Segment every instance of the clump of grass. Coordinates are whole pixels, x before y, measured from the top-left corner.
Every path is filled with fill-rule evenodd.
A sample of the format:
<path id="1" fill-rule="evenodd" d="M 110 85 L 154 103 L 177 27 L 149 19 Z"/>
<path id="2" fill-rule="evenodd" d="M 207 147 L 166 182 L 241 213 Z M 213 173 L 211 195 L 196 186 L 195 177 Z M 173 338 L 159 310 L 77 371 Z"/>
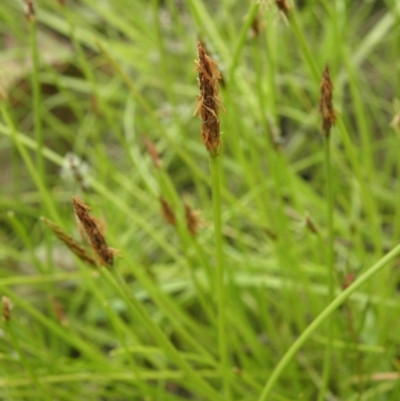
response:
<path id="1" fill-rule="evenodd" d="M 27 21 L 20 3 L 9 1 L 0 6 L 1 83 L 0 96 L 0 292 L 13 302 L 12 317 L 4 305 L 0 347 L 0 398 L 14 400 L 93 399 L 253 401 L 338 398 L 348 401 L 399 398 L 396 369 L 398 320 L 399 195 L 398 118 L 393 118 L 391 105 L 400 88 L 392 75 L 399 55 L 397 13 L 394 3 L 356 1 L 343 5 L 305 1 L 237 2 L 186 1 L 72 2 L 35 2 L 34 17 Z M 70 198 L 81 193 L 85 200 L 74 198 L 74 211 L 87 246 L 66 233 L 75 228 Z M 107 214 L 107 236 L 102 225 L 88 205 Z M 71 187 L 59 172 L 66 166 L 76 183 Z M 192 61 L 198 37 L 196 69 L 199 89 L 195 83 Z M 122 251 L 119 259 L 107 244 L 114 244 Z M 77 160 L 84 160 L 89 167 L 83 171 Z"/>

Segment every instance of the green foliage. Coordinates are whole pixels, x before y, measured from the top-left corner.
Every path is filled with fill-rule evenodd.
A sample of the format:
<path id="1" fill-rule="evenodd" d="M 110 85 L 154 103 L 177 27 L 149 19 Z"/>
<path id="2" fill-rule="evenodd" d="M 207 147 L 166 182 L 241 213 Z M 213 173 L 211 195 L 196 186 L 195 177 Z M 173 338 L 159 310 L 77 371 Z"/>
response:
<path id="1" fill-rule="evenodd" d="M 400 32 L 398 1 L 296 1 L 285 16 L 272 1 L 134 0 L 67 0 L 63 6 L 52 0 L 37 1 L 34 19 L 26 20 L 20 2 L 4 0 L 0 7 L 0 293 L 12 301 L 11 319 L 0 326 L 0 400 L 227 400 L 242 401 L 338 399 L 345 400 L 394 400 L 399 398 L 398 302 L 400 213 L 399 113 L 393 101 L 400 96 L 399 64 Z M 220 114 L 222 149 L 219 157 L 211 160 L 200 138 L 200 119 L 193 116 L 198 90 L 194 61 L 200 38 L 223 75 L 220 93 L 226 112 Z M 108 245 L 120 251 L 113 267 L 91 268 L 75 257 L 39 218 L 43 215 L 89 249 L 77 226 L 71 203 L 73 195 L 82 198 L 102 224 Z M 318 111 L 321 75 L 328 64 L 334 86 L 333 99 L 338 119 L 327 140 Z M 198 235 L 192 235 L 186 226 L 184 202 L 199 213 Z M 150 138 L 160 155 L 162 167 L 156 169 L 142 137 Z M 175 213 L 176 225 L 166 224 L 161 209 L 161 196 Z"/>

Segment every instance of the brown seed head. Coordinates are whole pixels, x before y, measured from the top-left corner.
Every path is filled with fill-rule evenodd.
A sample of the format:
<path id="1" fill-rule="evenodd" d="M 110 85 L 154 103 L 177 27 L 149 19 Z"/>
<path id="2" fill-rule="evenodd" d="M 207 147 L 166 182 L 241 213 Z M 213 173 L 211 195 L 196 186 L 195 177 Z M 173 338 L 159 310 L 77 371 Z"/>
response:
<path id="1" fill-rule="evenodd" d="M 199 85 L 200 93 L 197 98 L 198 101 L 193 115 L 199 114 L 202 121 L 201 130 L 201 138 L 208 151 L 214 156 L 218 156 L 221 147 L 220 138 L 220 122 L 218 113 L 220 108 L 224 110 L 219 97 L 219 88 L 218 81 L 222 78 L 215 62 L 206 54 L 201 42 L 198 42 L 198 54 L 199 60 L 196 61 L 196 69 L 199 74 Z"/>
<path id="2" fill-rule="evenodd" d="M 23 3 L 24 9 L 24 14 L 26 18 L 29 22 L 31 22 L 35 20 L 35 10 L 33 0 L 24 0 L 24 5 Z"/>
<path id="3" fill-rule="evenodd" d="M 322 116 L 323 121 L 322 126 L 323 132 L 326 137 L 329 137 L 331 127 L 335 124 L 336 118 L 336 113 L 333 107 L 332 101 L 333 85 L 331 80 L 328 66 L 326 66 L 323 72 L 320 88 L 320 96 L 319 111 Z"/>
<path id="4" fill-rule="evenodd" d="M 112 249 L 108 247 L 103 234 L 99 223 L 99 221 L 89 214 L 90 207 L 85 204 L 82 200 L 75 196 L 72 200 L 73 205 L 76 216 L 79 224 L 80 224 L 84 231 L 92 248 L 95 252 L 99 259 L 101 265 L 112 266 L 114 261 L 114 255 L 116 252 Z"/>
<path id="5" fill-rule="evenodd" d="M 166 200 L 166 199 L 161 196 L 159 198 L 161 206 L 162 214 L 166 222 L 171 225 L 175 226 L 176 224 L 176 217 L 174 212 L 171 206 Z"/>
<path id="6" fill-rule="evenodd" d="M 184 203 L 185 212 L 185 216 L 187 228 L 189 232 L 192 236 L 196 236 L 200 222 L 199 215 L 198 217 L 198 212 L 194 210 L 186 203 Z"/>
<path id="7" fill-rule="evenodd" d="M 96 266 L 97 264 L 95 260 L 84 248 L 57 225 L 53 222 L 41 216 L 41 220 L 49 227 L 59 240 L 61 240 L 78 258 L 92 266 Z"/>
<path id="8" fill-rule="evenodd" d="M 4 322 L 8 322 L 10 320 L 11 316 L 11 312 L 12 306 L 11 301 L 8 297 L 4 296 L 2 298 L 3 313 L 3 317 L 2 317 Z"/>
<path id="9" fill-rule="evenodd" d="M 160 156 L 156 148 L 154 143 L 150 139 L 145 136 L 143 136 L 143 140 L 147 150 L 152 160 L 155 167 L 155 168 L 160 169 L 162 165 Z"/>

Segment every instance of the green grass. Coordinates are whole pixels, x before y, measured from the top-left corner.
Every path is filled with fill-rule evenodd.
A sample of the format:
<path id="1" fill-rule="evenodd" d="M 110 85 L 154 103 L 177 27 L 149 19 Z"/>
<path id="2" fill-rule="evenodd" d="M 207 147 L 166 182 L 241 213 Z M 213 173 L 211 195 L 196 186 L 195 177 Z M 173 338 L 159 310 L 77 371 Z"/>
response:
<path id="1" fill-rule="evenodd" d="M 400 110 L 392 105 L 400 95 L 400 9 L 397 1 L 297 1 L 286 19 L 272 2 L 186 0 L 121 1 L 70 0 L 62 8 L 53 0 L 39 1 L 36 22 L 27 22 L 18 1 L 5 0 L 0 6 L 0 86 L 7 95 L 0 103 L 0 294 L 12 299 L 11 319 L 0 324 L 0 400 L 229 400 L 233 401 L 346 400 L 395 400 L 399 398 L 399 312 L 400 158 L 398 154 L 400 128 L 389 124 Z M 194 61 L 200 36 L 225 78 L 220 92 L 227 113 L 221 113 L 222 149 L 219 158 L 210 158 L 200 138 L 200 119 L 193 116 L 198 88 Z M 81 242 L 71 201 L 77 195 L 92 208 L 91 213 L 104 222 L 107 244 L 121 251 L 112 268 L 93 269 L 74 257 L 39 218 L 45 216 Z M 321 74 L 328 64 L 334 86 L 333 101 L 339 117 L 328 142 L 323 138 L 318 110 Z M 184 202 L 199 212 L 201 221 L 196 237 L 186 228 Z M 155 168 L 142 137 L 151 138 L 161 156 L 162 168 Z M 176 215 L 176 226 L 168 225 L 161 214 L 160 195 L 167 201 Z M 66 165 L 71 152 L 87 166 L 78 178 Z M 255 16 L 261 29 L 257 36 L 252 28 Z"/>

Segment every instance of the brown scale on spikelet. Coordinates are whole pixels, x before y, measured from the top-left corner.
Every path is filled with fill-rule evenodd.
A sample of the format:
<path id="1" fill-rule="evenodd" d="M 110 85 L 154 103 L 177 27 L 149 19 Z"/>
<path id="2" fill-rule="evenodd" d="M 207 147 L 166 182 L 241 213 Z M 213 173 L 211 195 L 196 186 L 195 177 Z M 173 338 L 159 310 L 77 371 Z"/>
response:
<path id="1" fill-rule="evenodd" d="M 162 214 L 166 222 L 171 225 L 175 226 L 176 224 L 176 217 L 174 212 L 170 204 L 168 203 L 164 197 L 160 196 L 159 199 L 160 201 Z"/>
<path id="2" fill-rule="evenodd" d="M 200 220 L 198 216 L 198 212 L 194 210 L 186 203 L 184 203 L 185 212 L 185 216 L 187 228 L 189 232 L 192 236 L 196 236 L 198 231 L 199 223 L 200 225 Z"/>
<path id="3" fill-rule="evenodd" d="M 210 51 L 206 44 L 206 43 L 200 35 L 199 34 L 198 41 L 206 54 L 208 55 L 212 54 L 212 51 Z M 226 81 L 222 72 L 220 70 L 219 72 L 220 76 L 219 81 L 219 85 L 224 88 L 226 87 Z M 196 62 L 197 64 L 197 61 Z"/>
<path id="4" fill-rule="evenodd" d="M 89 214 L 89 210 L 92 209 L 81 200 L 76 195 L 72 200 L 73 205 L 76 217 L 80 226 L 86 234 L 88 240 L 92 248 L 98 257 L 101 265 L 113 266 L 114 256 L 117 252 L 113 249 L 108 247 L 103 234 L 99 221 Z"/>
<path id="5" fill-rule="evenodd" d="M 285 0 L 275 0 L 275 3 L 277 7 L 287 18 L 289 17 L 290 7 L 288 4 L 289 3 Z"/>
<path id="6" fill-rule="evenodd" d="M 200 93 L 197 97 L 198 102 L 194 111 L 194 115 L 199 114 L 202 121 L 201 130 L 201 137 L 203 142 L 207 149 L 212 155 L 217 156 L 220 152 L 221 145 L 220 138 L 220 122 L 218 113 L 220 108 L 224 110 L 219 97 L 219 88 L 218 81 L 222 78 L 217 65 L 205 52 L 201 42 L 198 42 L 198 54 L 199 60 L 196 60 L 196 69 L 199 74 L 199 85 Z"/>
<path id="7" fill-rule="evenodd" d="M 143 141 L 148 152 L 156 169 L 160 169 L 162 166 L 161 159 L 159 154 L 154 143 L 148 138 L 145 136 L 143 136 Z"/>
<path id="8" fill-rule="evenodd" d="M 78 258 L 92 266 L 96 266 L 97 264 L 94 258 L 78 243 L 57 225 L 53 222 L 41 216 L 41 219 L 52 231 L 57 237 L 59 239 L 75 254 Z"/>
<path id="9" fill-rule="evenodd" d="M 3 306 L 2 318 L 4 322 L 8 322 L 11 318 L 11 310 L 12 306 L 11 301 L 8 297 L 4 296 L 2 298 L 2 308 Z"/>
<path id="10" fill-rule="evenodd" d="M 31 22 L 35 20 L 35 10 L 33 0 L 24 0 L 23 7 L 24 5 L 24 14 L 26 18 L 29 22 Z"/>
<path id="11" fill-rule="evenodd" d="M 322 116 L 323 121 L 322 126 L 323 132 L 326 137 L 329 137 L 331 127 L 335 124 L 336 118 L 336 113 L 333 107 L 332 101 L 333 85 L 331 80 L 328 66 L 326 66 L 323 72 L 320 88 L 320 96 L 319 111 Z"/>

